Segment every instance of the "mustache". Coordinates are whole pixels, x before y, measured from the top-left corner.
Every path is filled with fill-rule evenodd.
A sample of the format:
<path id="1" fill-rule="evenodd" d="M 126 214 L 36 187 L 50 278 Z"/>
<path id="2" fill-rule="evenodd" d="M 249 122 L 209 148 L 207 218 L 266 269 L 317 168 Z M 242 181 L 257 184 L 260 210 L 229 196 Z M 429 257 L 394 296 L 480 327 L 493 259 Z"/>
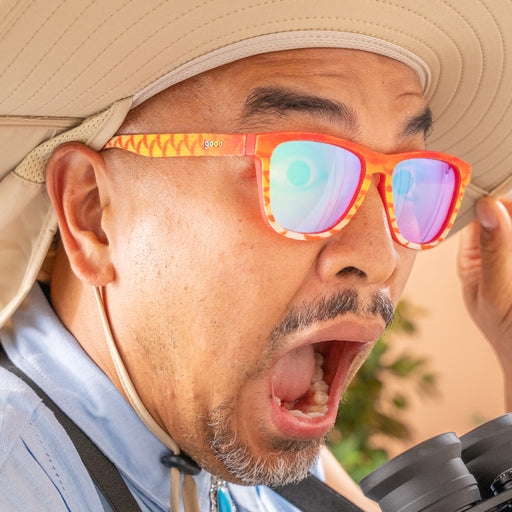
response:
<path id="1" fill-rule="evenodd" d="M 317 323 L 335 319 L 351 313 L 364 318 L 380 316 L 384 321 L 387 329 L 392 323 L 394 319 L 394 307 L 392 302 L 385 294 L 378 292 L 372 295 L 369 301 L 362 301 L 356 289 L 343 289 L 332 295 L 308 303 L 304 303 L 301 307 L 290 310 L 284 319 L 276 325 L 271 334 L 270 338 L 273 346 L 280 339 L 297 331 Z"/>

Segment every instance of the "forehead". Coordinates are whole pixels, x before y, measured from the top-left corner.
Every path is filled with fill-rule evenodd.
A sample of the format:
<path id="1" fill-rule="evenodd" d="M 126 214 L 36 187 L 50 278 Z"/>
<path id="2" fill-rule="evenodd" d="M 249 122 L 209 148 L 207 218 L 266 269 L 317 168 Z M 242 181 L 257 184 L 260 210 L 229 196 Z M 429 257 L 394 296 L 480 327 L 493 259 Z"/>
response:
<path id="1" fill-rule="evenodd" d="M 404 81 L 411 83 L 407 87 L 413 87 L 414 92 L 421 92 L 421 87 L 419 79 L 414 71 L 403 63 L 385 56 L 369 52 L 358 50 L 326 48 L 304 49 L 276 52 L 258 55 L 229 64 L 211 71 L 206 74 L 217 79 L 244 79 L 249 77 L 256 80 L 283 80 L 300 75 L 302 81 L 316 80 L 321 78 L 339 81 L 348 85 L 351 81 L 359 88 L 364 88 L 368 83 L 366 78 L 373 77 L 372 83 L 385 84 L 397 89 L 402 87 Z"/>
<path id="2" fill-rule="evenodd" d="M 265 87 L 283 88 L 298 93 L 347 102 L 356 110 L 361 106 L 383 110 L 389 107 L 389 103 L 400 103 L 400 109 L 407 109 L 407 103 L 418 109 L 418 104 L 424 104 L 423 93 L 419 78 L 414 71 L 403 63 L 381 55 L 358 50 L 323 48 L 282 51 L 263 54 L 251 57 L 214 69 L 175 85 L 148 100 L 129 114 L 123 130 L 155 131 L 159 125 L 172 121 L 173 131 L 198 131 L 192 120 L 200 118 L 203 125 L 200 131 L 227 131 L 222 123 L 232 123 L 240 117 L 248 98 L 254 90 Z M 137 126 L 129 126 L 137 119 Z"/>

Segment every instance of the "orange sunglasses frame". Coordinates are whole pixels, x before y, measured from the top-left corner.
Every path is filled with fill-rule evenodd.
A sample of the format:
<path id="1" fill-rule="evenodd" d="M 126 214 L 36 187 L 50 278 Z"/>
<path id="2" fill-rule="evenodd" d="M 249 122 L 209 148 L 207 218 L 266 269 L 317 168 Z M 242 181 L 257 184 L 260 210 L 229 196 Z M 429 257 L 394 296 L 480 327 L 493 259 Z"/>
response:
<path id="1" fill-rule="evenodd" d="M 454 221 L 460 206 L 465 188 L 470 179 L 470 165 L 459 159 L 447 154 L 431 151 L 414 151 L 387 155 L 375 152 L 357 144 L 328 135 L 304 132 L 270 132 L 253 134 L 136 134 L 115 136 L 107 142 L 103 149 L 119 148 L 143 156 L 154 157 L 246 156 L 255 158 L 261 210 L 266 222 L 271 229 L 285 237 L 298 240 L 315 240 L 332 236 L 343 228 L 352 218 L 362 203 L 371 184 L 372 176 L 377 173 L 385 177 L 379 181 L 379 191 L 384 203 L 389 225 L 395 241 L 408 248 L 420 250 L 434 247 L 446 237 Z M 276 221 L 271 209 L 269 189 L 270 159 L 273 151 L 280 143 L 297 140 L 321 142 L 344 148 L 358 156 L 363 166 L 358 187 L 344 217 L 328 230 L 316 233 L 299 233 L 282 228 Z M 449 164 L 456 170 L 456 182 L 449 214 L 435 239 L 427 243 L 417 243 L 409 241 L 402 236 L 397 225 L 393 202 L 391 182 L 393 170 L 398 163 L 413 158 L 425 158 L 439 160 Z"/>

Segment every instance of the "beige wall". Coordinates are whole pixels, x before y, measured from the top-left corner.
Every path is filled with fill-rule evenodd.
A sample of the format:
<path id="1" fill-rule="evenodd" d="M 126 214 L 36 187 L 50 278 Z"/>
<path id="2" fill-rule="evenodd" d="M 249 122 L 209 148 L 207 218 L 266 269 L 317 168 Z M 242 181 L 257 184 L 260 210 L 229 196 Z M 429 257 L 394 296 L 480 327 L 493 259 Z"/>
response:
<path id="1" fill-rule="evenodd" d="M 407 422 L 411 425 L 414 437 L 412 445 L 444 432 L 453 431 L 460 436 L 484 420 L 489 420 L 505 412 L 502 385 L 502 375 L 494 353 L 469 317 L 464 306 L 456 273 L 455 261 L 458 242 L 456 235 L 434 249 L 418 254 L 413 272 L 404 293 L 404 297 L 424 311 L 416 319 L 419 332 L 414 340 L 399 340 L 398 343 L 430 358 L 432 368 L 438 376 L 440 396 L 432 399 L 413 397 L 411 407 L 407 413 Z M 392 447 L 392 454 L 399 453 L 408 447 L 410 443 Z"/>

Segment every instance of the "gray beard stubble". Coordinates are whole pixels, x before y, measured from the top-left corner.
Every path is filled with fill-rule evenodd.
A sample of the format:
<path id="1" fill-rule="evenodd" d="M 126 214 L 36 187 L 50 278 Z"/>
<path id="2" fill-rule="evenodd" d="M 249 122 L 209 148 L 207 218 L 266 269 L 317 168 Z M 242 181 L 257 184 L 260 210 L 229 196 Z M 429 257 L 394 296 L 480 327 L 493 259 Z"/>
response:
<path id="1" fill-rule="evenodd" d="M 236 397 L 211 410 L 205 423 L 208 437 L 213 453 L 231 475 L 248 485 L 263 485 L 274 486 L 297 482 L 305 478 L 318 457 L 321 448 L 325 443 L 325 438 L 309 441 L 300 441 L 277 439 L 271 441 L 271 449 L 265 457 L 255 457 L 251 452 L 248 445 L 238 437 L 237 431 L 232 429 L 230 420 L 235 410 Z M 361 304 L 357 291 L 352 289 L 346 289 L 326 298 L 310 303 L 304 303 L 302 307 L 293 309 L 272 331 L 264 359 L 269 360 L 272 354 L 278 351 L 280 340 L 313 324 L 335 319 L 349 313 L 367 317 L 381 316 L 388 327 L 393 319 L 393 305 L 387 296 L 378 293 L 373 296 L 367 305 Z M 265 434 L 263 425 L 259 431 Z"/>

